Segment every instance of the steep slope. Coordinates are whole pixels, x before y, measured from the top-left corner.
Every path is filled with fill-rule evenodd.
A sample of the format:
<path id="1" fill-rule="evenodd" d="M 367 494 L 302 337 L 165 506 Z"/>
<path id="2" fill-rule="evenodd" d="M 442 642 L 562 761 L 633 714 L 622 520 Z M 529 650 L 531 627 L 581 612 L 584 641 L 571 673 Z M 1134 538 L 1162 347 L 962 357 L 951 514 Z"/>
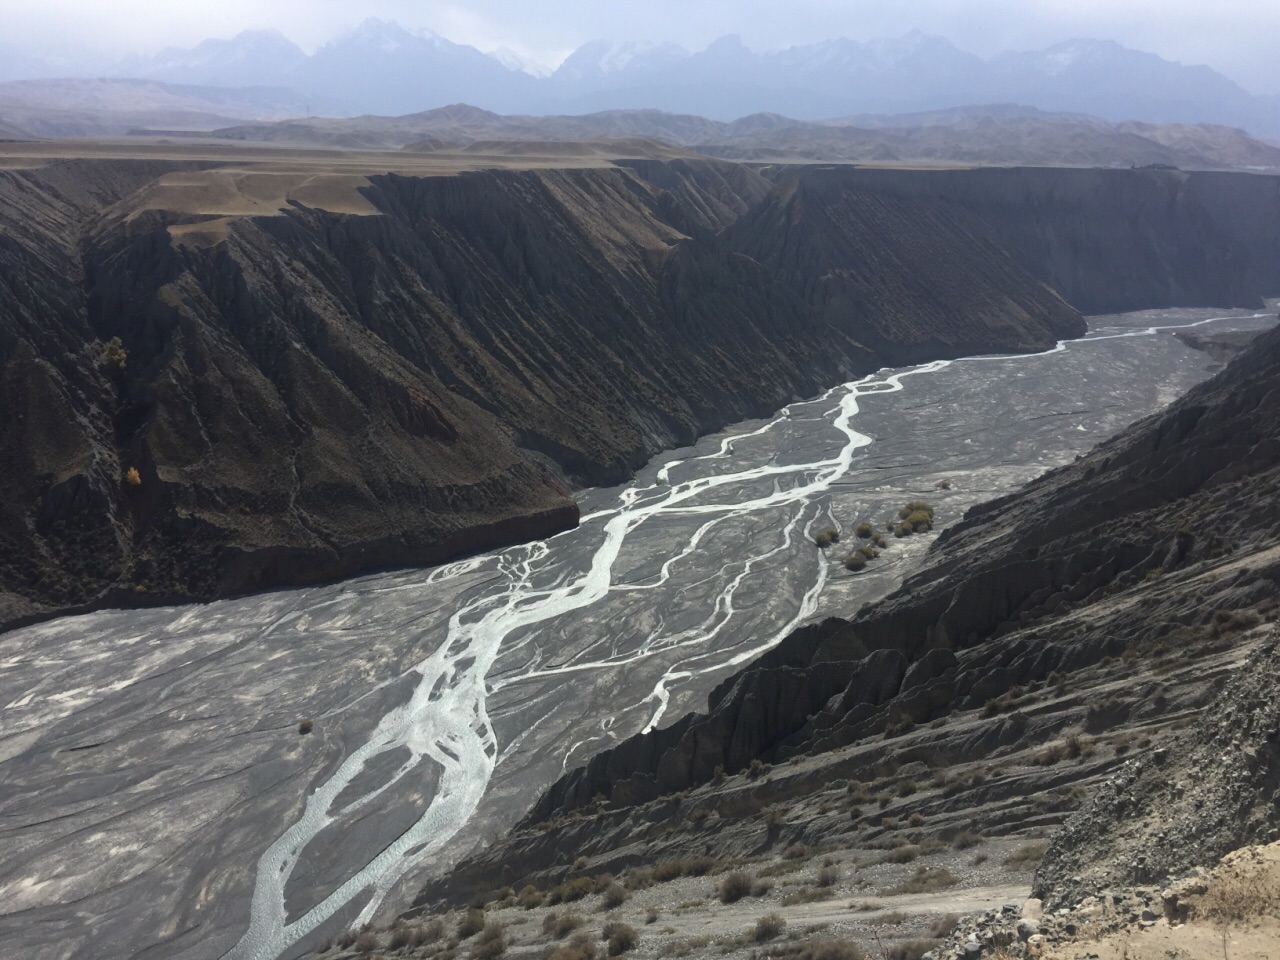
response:
<path id="1" fill-rule="evenodd" d="M 841 172 L 848 182 L 905 197 L 932 195 L 977 213 L 1016 260 L 1086 314 L 1116 312 L 1158 306 L 1224 305 L 1259 306 L 1264 298 L 1280 295 L 1280 177 L 1156 170 L 1059 170 L 1021 168 L 1013 169 L 906 171 L 858 169 Z M 783 167 L 780 177 L 792 175 Z"/>
<path id="2" fill-rule="evenodd" d="M 664 730 L 631 739 L 566 776 L 543 797 L 531 817 L 534 821 L 588 805 L 598 795 L 636 803 L 711 780 L 717 766 L 733 773 L 752 762 L 826 751 L 1003 698 L 993 717 L 1024 688 L 1124 653 L 1126 657 L 1203 656 L 1202 643 L 1217 644 L 1234 613 L 1266 600 L 1273 610 L 1280 581 L 1275 553 L 1280 531 L 1280 422 L 1273 413 L 1280 396 L 1280 333 L 1279 328 L 1262 336 L 1222 372 L 1158 415 L 1131 428 L 1070 466 L 1047 474 L 1018 493 L 974 509 L 938 539 L 926 568 L 884 601 L 848 620 L 834 619 L 800 630 L 712 694 L 707 715 L 690 715 Z M 1002 735 L 1022 737 L 1027 725 Z"/>
<path id="3" fill-rule="evenodd" d="M 930 198 L 874 203 L 856 191 L 809 205 L 771 197 L 769 182 L 744 167 L 710 161 L 631 161 L 600 169 L 488 172 L 449 177 L 311 177 L 210 165 L 64 164 L 3 175 L 5 278 L 13 293 L 0 317 L 0 360 L 9 411 L 0 436 L 10 491 L 0 525 L 4 622 L 83 605 L 197 598 L 336 577 L 388 564 L 436 562 L 453 554 L 550 534 L 576 522 L 564 482 L 617 482 L 656 451 L 886 363 L 977 350 L 1035 350 L 1084 329 L 1076 312 L 1007 258 L 975 221 Z M 795 218 L 780 248 L 765 242 L 783 208 Z"/>

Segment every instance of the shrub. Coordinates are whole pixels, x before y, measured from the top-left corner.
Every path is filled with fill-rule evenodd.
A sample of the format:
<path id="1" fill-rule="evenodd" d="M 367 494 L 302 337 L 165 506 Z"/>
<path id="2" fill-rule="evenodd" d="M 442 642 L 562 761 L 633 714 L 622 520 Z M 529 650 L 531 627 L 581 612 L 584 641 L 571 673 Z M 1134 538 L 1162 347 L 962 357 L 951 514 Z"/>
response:
<path id="1" fill-rule="evenodd" d="M 485 928 L 486 922 L 485 912 L 477 908 L 470 908 L 459 922 L 456 933 L 459 940 L 464 940 L 480 932 Z"/>
<path id="2" fill-rule="evenodd" d="M 752 760 L 748 767 L 747 774 L 750 779 L 757 779 L 763 775 L 770 768 L 757 758 Z"/>
<path id="3" fill-rule="evenodd" d="M 934 509 L 929 503 L 922 501 L 910 501 L 899 510 L 898 515 L 900 519 L 907 519 L 916 514 L 923 514 L 932 520 Z"/>
<path id="4" fill-rule="evenodd" d="M 781 935 L 785 930 L 787 924 L 785 919 L 781 914 L 771 913 L 759 918 L 754 926 L 752 933 L 752 939 L 758 943 L 765 942 Z"/>
<path id="5" fill-rule="evenodd" d="M 978 845 L 983 839 L 980 833 L 970 830 L 962 830 L 954 835 L 950 841 L 951 846 L 957 850 L 964 850 Z"/>
<path id="6" fill-rule="evenodd" d="M 584 922 L 582 917 L 577 913 L 552 911 L 544 916 L 542 923 L 542 933 L 557 939 L 561 939 L 581 926 Z"/>
<path id="7" fill-rule="evenodd" d="M 588 861 L 587 857 L 583 855 L 579 855 L 575 860 L 572 867 L 573 871 L 580 871 L 586 868 Z"/>
<path id="8" fill-rule="evenodd" d="M 535 886 L 531 884 L 525 886 L 521 891 L 517 900 L 518 905 L 527 910 L 530 910 L 542 906 L 544 900 L 544 896 L 540 890 Z"/>
<path id="9" fill-rule="evenodd" d="M 894 536 L 898 538 L 903 538 L 911 535 L 914 531 L 913 527 L 904 521 L 897 524 L 893 529 Z"/>
<path id="10" fill-rule="evenodd" d="M 370 931 L 359 934 L 354 943 L 354 948 L 357 953 L 364 954 L 370 953 L 377 949 L 379 945 L 379 941 L 375 934 Z"/>
<path id="11" fill-rule="evenodd" d="M 910 814 L 907 819 L 908 826 L 912 828 L 919 828 L 925 821 L 925 817 L 920 811 L 915 811 Z"/>
<path id="12" fill-rule="evenodd" d="M 413 946 L 420 946 L 441 940 L 444 936 L 445 928 L 442 920 L 436 918 L 413 930 Z"/>
<path id="13" fill-rule="evenodd" d="M 629 895 L 625 888 L 616 882 L 611 880 L 606 884 L 602 893 L 602 904 L 605 909 L 615 909 L 627 901 Z"/>
<path id="14" fill-rule="evenodd" d="M 126 485 L 133 487 L 138 487 L 143 483 L 139 472 L 137 468 L 131 466 L 125 472 L 123 478 Z"/>
<path id="15" fill-rule="evenodd" d="M 903 522 L 911 526 L 913 532 L 925 532 L 932 529 L 933 521 L 932 513 L 927 513 L 923 511 L 916 511 L 905 518 Z"/>
<path id="16" fill-rule="evenodd" d="M 828 888 L 834 886 L 839 877 L 839 872 L 837 867 L 833 865 L 822 866 L 818 873 L 816 882 L 818 886 L 824 888 Z"/>
<path id="17" fill-rule="evenodd" d="M 651 906 L 647 912 L 645 920 L 646 924 L 654 924 L 659 918 L 659 912 L 656 907 Z"/>
<path id="18" fill-rule="evenodd" d="M 943 479 L 936 484 L 936 488 L 942 490 L 950 490 L 952 487 L 952 481 L 949 479 Z"/>
<path id="19" fill-rule="evenodd" d="M 905 864 L 914 861 L 920 855 L 921 849 L 919 846 L 911 845 L 905 845 L 889 851 L 879 857 L 878 862 L 882 863 Z"/>
<path id="20" fill-rule="evenodd" d="M 1063 760 L 1066 755 L 1065 749 L 1061 745 L 1055 744 L 1048 747 L 1039 754 L 1035 759 L 1035 764 L 1039 766 L 1050 766 L 1055 765 Z"/>
<path id="21" fill-rule="evenodd" d="M 472 946 L 470 954 L 474 960 L 492 960 L 503 955 L 506 951 L 507 945 L 504 925 L 495 921 L 489 921 L 480 932 Z"/>
<path id="22" fill-rule="evenodd" d="M 869 540 L 874 536 L 874 530 L 871 524 L 866 521 L 862 521 L 856 528 L 855 533 L 860 539 Z"/>
<path id="23" fill-rule="evenodd" d="M 877 532 L 872 538 L 872 542 L 877 548 L 882 549 L 887 548 L 887 542 L 884 536 Z"/>
<path id="24" fill-rule="evenodd" d="M 717 892 L 720 901 L 725 904 L 732 904 L 749 895 L 752 889 L 753 878 L 744 871 L 735 871 L 723 877 L 718 886 Z"/>
<path id="25" fill-rule="evenodd" d="M 389 949 L 396 950 L 404 948 L 414 944 L 414 933 L 411 928 L 399 921 L 392 930 L 388 945 Z"/>
<path id="26" fill-rule="evenodd" d="M 615 957 L 627 952 L 634 948 L 638 941 L 638 934 L 634 927 L 624 923 L 607 923 L 603 930 L 603 939 L 607 941 L 609 956 Z"/>
<path id="27" fill-rule="evenodd" d="M 804 843 L 797 843 L 789 847 L 783 854 L 784 859 L 795 860 L 806 859 L 809 855 L 809 849 Z"/>
<path id="28" fill-rule="evenodd" d="M 765 896 L 773 889 L 773 885 L 771 881 L 765 880 L 757 880 L 753 885 L 751 889 L 751 896 L 757 898 Z"/>
<path id="29" fill-rule="evenodd" d="M 1028 866 L 1036 864 L 1043 858 L 1046 850 L 1046 843 L 1029 843 L 1024 845 L 1004 860 L 1006 866 Z"/>
<path id="30" fill-rule="evenodd" d="M 915 782 L 910 780 L 903 780 L 898 783 L 896 791 L 898 797 L 905 798 L 913 795 L 917 792 L 918 788 Z"/>
<path id="31" fill-rule="evenodd" d="M 808 940 L 790 949 L 784 948 L 778 952 L 778 956 L 790 960 L 866 960 L 866 955 L 856 943 L 843 938 L 820 940 Z"/>
<path id="32" fill-rule="evenodd" d="M 719 865 L 719 861 L 710 857 L 699 857 L 685 860 L 671 861 L 660 864 L 652 869 L 649 875 L 654 883 L 663 883 L 687 876 L 704 876 L 714 871 Z"/>
<path id="33" fill-rule="evenodd" d="M 823 549 L 830 547 L 834 543 L 839 542 L 840 537 L 838 531 L 833 528 L 826 528 L 814 536 L 814 543 L 818 548 Z"/>
<path id="34" fill-rule="evenodd" d="M 301 735 L 306 735 L 312 732 L 314 726 L 313 721 L 309 718 L 303 718 L 299 721 L 298 728 L 298 733 Z"/>
<path id="35" fill-rule="evenodd" d="M 560 884 L 548 892 L 546 902 L 550 905 L 577 901 L 595 892 L 596 886 L 595 882 L 589 877 L 578 877 Z"/>
<path id="36" fill-rule="evenodd" d="M 860 552 L 856 552 L 849 555 L 844 561 L 844 569 L 854 572 L 858 572 L 864 569 L 867 565 L 867 560 Z"/>
<path id="37" fill-rule="evenodd" d="M 127 353 L 120 339 L 117 335 L 104 344 L 99 359 L 101 365 L 114 367 L 123 373 L 127 366 Z"/>
<path id="38" fill-rule="evenodd" d="M 543 955 L 544 960 L 594 960 L 597 956 L 597 950 L 594 942 L 584 934 L 578 934 L 566 945 L 554 945 L 547 948 Z"/>
<path id="39" fill-rule="evenodd" d="M 957 877 L 946 867 L 934 867 L 922 866 L 917 868 L 914 875 L 880 892 L 882 896 L 888 896 L 908 894 L 932 893 L 955 886 L 959 882 Z"/>

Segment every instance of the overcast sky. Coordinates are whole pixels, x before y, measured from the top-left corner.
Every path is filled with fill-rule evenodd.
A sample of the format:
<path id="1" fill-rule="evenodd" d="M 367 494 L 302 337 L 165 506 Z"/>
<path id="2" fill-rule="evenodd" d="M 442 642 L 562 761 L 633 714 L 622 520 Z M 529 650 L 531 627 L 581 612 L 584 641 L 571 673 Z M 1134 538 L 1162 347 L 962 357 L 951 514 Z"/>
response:
<path id="1" fill-rule="evenodd" d="M 672 40 L 698 50 L 720 35 L 736 33 L 753 49 L 767 49 L 840 36 L 862 39 L 900 35 L 914 28 L 945 36 L 963 48 L 986 56 L 1006 49 L 1031 49 L 1078 37 L 1110 39 L 1187 63 L 1206 63 L 1256 92 L 1280 94 L 1280 0 L 1001 0 L 575 0 L 359 0 L 0 0 L 0 43 L 32 47 L 109 48 L 111 52 L 150 52 L 167 45 L 189 46 L 207 37 L 228 37 L 245 28 L 275 28 L 310 50 L 373 15 L 412 28 L 429 28 L 454 40 L 489 50 L 504 45 L 552 65 L 578 45 L 590 39 Z"/>

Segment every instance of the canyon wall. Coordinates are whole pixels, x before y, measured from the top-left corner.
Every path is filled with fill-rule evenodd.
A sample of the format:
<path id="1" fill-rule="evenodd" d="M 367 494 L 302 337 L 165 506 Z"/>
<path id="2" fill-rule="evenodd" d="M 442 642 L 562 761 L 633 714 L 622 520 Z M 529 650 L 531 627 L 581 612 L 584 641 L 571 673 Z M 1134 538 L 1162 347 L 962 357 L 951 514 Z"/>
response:
<path id="1" fill-rule="evenodd" d="M 1172 220 L 1151 221 L 1151 196 L 1204 180 L 1142 171 L 967 171 L 963 182 L 925 172 L 796 169 L 774 182 L 749 167 L 711 160 L 627 161 L 595 169 L 482 171 L 434 178 L 371 173 L 352 199 L 212 208 L 209 198 L 223 184 L 217 162 L 71 161 L 0 173 L 0 406 L 0 454 L 7 496 L 0 501 L 0 627 L 75 609 L 211 598 L 278 585 L 316 582 L 396 564 L 423 564 L 572 527 L 574 485 L 620 483 L 653 453 L 878 367 L 976 352 L 1037 350 L 1085 330 L 1076 308 L 1113 309 L 1170 302 L 1246 304 L 1273 290 L 1276 270 L 1260 253 L 1276 181 L 1243 175 L 1205 180 Z M 1104 206 L 1112 219 L 1152 233 L 1150 248 L 1106 247 L 1087 219 Z M 1085 207 L 1043 202 L 1092 179 L 1104 185 Z M 1116 270 L 1137 278 L 1106 299 Z"/>

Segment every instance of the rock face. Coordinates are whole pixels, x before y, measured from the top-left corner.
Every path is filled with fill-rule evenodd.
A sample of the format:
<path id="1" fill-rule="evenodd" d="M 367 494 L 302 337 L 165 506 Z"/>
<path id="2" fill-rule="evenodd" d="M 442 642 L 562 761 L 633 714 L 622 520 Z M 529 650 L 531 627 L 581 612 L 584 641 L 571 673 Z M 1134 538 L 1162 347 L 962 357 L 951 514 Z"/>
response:
<path id="1" fill-rule="evenodd" d="M 1205 712 L 1204 721 L 1173 744 L 1133 760 L 1104 783 L 1092 800 L 1065 825 L 1048 849 L 1036 875 L 1035 890 L 1053 907 L 1076 902 L 1085 892 L 1130 884 L 1168 883 L 1169 879 L 1199 864 L 1210 863 L 1245 844 L 1280 840 L 1280 698 L 1280 641 L 1274 636 L 1253 655 Z"/>
<path id="2" fill-rule="evenodd" d="M 918 171 L 856 170 L 843 175 L 851 181 L 900 196 L 935 196 L 979 214 L 1013 259 L 1087 315 L 1166 306 L 1259 306 L 1263 297 L 1276 295 L 1280 269 L 1280 177 L 1156 170 L 1055 169 L 1032 168 Z"/>
<path id="3" fill-rule="evenodd" d="M 751 763 L 828 750 L 965 709 L 1108 657 L 1163 655 L 1208 633 L 1238 628 L 1233 612 L 1274 603 L 1280 562 L 1275 546 L 1280 533 L 1280 330 L 1272 329 L 1214 377 L 1156 416 L 1140 422 L 1067 467 L 1046 474 L 1016 494 L 976 507 L 938 538 L 924 569 L 894 594 L 850 620 L 835 619 L 801 629 L 712 693 L 706 714 L 688 715 L 667 728 L 623 742 L 562 779 L 535 806 L 530 822 L 584 807 L 600 794 L 618 803 L 642 802 L 710 780 L 718 766 L 731 773 Z M 1116 720 L 1100 703 L 1090 723 L 1109 728 Z M 1196 572 L 1235 556 L 1243 558 L 1220 574 Z M 1250 736 L 1270 733 L 1266 716 L 1249 720 Z M 1177 590 L 1160 588 L 1162 577 L 1192 578 Z M 1019 737 L 1024 730 L 1011 729 L 983 750 Z M 1111 596 L 1133 590 L 1122 609 L 1113 609 Z M 1083 624 L 1069 613 L 1090 610 Z"/>
<path id="4" fill-rule="evenodd" d="M 1269 178 L 1239 176 L 1211 182 L 1143 171 L 1095 171 L 1094 207 L 1031 202 L 1025 184 L 1053 197 L 1080 181 L 1080 171 L 993 171 L 976 185 L 891 171 L 821 170 L 790 172 L 775 185 L 749 168 L 712 160 L 635 160 L 597 169 L 480 172 L 447 177 L 370 176 L 353 207 L 296 201 L 267 216 L 233 205 L 215 216 L 205 195 L 217 162 L 81 161 L 6 172 L 0 178 L 0 272 L 8 293 L 0 304 L 0 448 L 7 494 L 0 504 L 0 627 L 71 609 L 202 598 L 334 578 L 385 565 L 437 562 L 460 553 L 547 535 L 576 523 L 572 485 L 619 482 L 654 452 L 879 366 L 975 352 L 1037 350 L 1084 330 L 1080 316 L 1046 284 L 1058 283 L 1088 307 L 1174 302 L 1241 304 L 1280 288 L 1280 270 L 1264 270 Z M 1076 220 L 1101 207 L 1138 224 L 1154 191 L 1187 215 L 1153 220 L 1139 264 L 1094 251 L 1106 229 L 1082 235 Z M 1142 278 L 1105 304 L 1116 269 Z M 1191 262 L 1182 248 L 1199 245 L 1216 253 Z"/>

